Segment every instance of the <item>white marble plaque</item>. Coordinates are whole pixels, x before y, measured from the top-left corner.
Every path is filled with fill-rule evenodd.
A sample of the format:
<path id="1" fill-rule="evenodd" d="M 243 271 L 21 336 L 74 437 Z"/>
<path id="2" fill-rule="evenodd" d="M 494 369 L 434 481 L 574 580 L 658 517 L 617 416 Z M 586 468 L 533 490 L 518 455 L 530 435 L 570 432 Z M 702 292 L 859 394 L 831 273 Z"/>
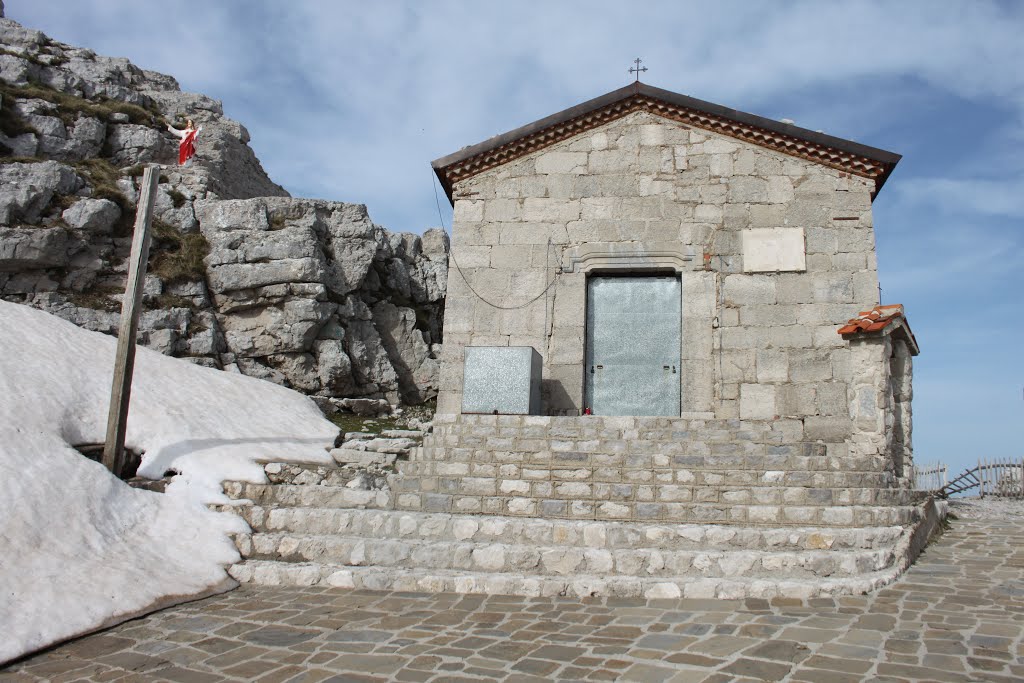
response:
<path id="1" fill-rule="evenodd" d="M 743 260 L 743 272 L 781 272 L 806 271 L 804 228 L 765 228 L 765 229 L 745 229 L 742 234 Z"/>

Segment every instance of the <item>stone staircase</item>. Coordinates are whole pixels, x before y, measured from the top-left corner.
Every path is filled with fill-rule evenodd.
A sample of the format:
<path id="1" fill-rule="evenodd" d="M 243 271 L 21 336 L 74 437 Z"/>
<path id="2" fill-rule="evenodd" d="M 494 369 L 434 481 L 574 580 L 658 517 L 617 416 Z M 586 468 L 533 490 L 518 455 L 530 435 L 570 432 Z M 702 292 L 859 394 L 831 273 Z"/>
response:
<path id="1" fill-rule="evenodd" d="M 354 451 L 379 467 L 397 459 L 397 472 L 368 474 L 353 465 L 354 454 L 338 455 L 338 468 L 267 464 L 267 484 L 228 482 L 224 488 L 252 529 L 235 540 L 245 561 L 230 569 L 238 581 L 277 585 L 322 585 L 376 589 L 502 593 L 529 595 L 609 595 L 635 597 L 805 597 L 866 592 L 892 581 L 906 566 L 937 520 L 918 493 L 894 487 L 894 477 L 870 459 L 852 457 L 836 443 L 772 444 L 782 436 L 777 425 L 653 418 L 553 418 L 466 416 L 439 424 L 420 448 L 388 454 L 378 439 L 374 451 Z"/>

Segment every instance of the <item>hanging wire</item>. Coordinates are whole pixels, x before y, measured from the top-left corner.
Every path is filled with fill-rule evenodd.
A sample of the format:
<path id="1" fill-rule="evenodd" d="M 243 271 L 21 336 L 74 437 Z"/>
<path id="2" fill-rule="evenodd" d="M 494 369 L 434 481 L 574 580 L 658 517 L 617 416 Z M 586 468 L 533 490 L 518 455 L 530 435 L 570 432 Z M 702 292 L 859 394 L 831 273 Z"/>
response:
<path id="1" fill-rule="evenodd" d="M 524 308 L 535 302 L 545 295 L 557 281 L 557 273 L 549 282 L 539 294 L 523 304 L 512 306 L 505 306 L 488 300 L 476 291 L 459 265 L 454 253 L 454 249 L 451 249 L 449 253 L 452 262 L 469 289 L 478 299 L 493 308 L 501 310 L 514 310 Z M 437 180 L 435 175 L 432 171 L 431 175 L 437 209 L 442 228 L 446 229 L 444 223 L 440 207 L 439 197 L 437 189 Z M 550 253 L 551 243 L 549 237 L 548 246 L 548 253 Z"/>

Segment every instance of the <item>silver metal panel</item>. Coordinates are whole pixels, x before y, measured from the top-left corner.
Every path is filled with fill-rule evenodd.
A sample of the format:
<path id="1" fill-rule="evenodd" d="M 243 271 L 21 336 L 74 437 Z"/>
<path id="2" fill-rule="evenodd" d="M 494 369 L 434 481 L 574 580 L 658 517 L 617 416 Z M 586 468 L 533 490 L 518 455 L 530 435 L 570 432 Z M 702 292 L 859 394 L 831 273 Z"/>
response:
<path id="1" fill-rule="evenodd" d="M 593 277 L 588 280 L 585 406 L 597 415 L 680 416 L 680 380 L 681 298 L 680 280 L 674 277 Z"/>
<path id="2" fill-rule="evenodd" d="M 531 347 L 465 347 L 464 352 L 464 368 L 462 413 L 511 414 L 539 414 L 542 364 L 540 354 Z"/>

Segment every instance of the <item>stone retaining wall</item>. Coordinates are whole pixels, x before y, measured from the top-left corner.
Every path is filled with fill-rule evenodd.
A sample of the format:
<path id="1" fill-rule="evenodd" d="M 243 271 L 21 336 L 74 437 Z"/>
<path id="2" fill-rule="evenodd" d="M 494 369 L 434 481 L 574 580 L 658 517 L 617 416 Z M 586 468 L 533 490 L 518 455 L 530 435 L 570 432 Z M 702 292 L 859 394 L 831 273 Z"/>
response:
<path id="1" fill-rule="evenodd" d="M 902 487 L 882 456 L 851 455 L 847 443 L 799 440 L 799 424 L 792 421 L 754 421 L 671 418 L 608 417 L 482 416 L 437 416 L 433 433 L 389 481 L 396 509 L 568 519 L 631 520 L 765 525 L 810 524 L 829 526 L 871 526 L 908 523 L 919 495 Z"/>

